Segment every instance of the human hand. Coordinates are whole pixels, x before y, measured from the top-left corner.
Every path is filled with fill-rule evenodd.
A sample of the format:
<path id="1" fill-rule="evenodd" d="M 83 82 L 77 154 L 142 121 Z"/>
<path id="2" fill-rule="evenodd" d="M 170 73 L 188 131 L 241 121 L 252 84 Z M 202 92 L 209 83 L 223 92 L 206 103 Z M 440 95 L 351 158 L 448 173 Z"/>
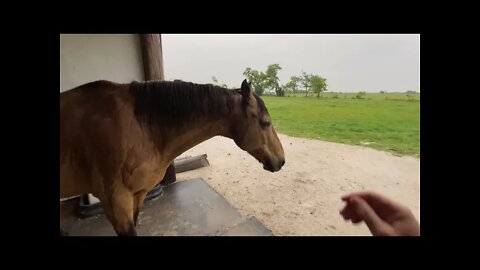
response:
<path id="1" fill-rule="evenodd" d="M 359 223 L 364 221 L 374 236 L 420 236 L 420 225 L 409 208 L 391 200 L 382 195 L 369 191 L 353 193 L 343 196 L 342 200 L 348 204 L 339 212 L 345 220 L 350 220 L 354 223 Z"/>

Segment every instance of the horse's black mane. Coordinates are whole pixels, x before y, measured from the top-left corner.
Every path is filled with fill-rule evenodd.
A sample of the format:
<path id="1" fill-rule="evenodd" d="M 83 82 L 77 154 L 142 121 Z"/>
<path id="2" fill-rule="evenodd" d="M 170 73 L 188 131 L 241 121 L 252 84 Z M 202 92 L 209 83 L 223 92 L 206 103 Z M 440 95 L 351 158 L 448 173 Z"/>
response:
<path id="1" fill-rule="evenodd" d="M 178 126 L 207 115 L 212 116 L 216 115 L 219 116 L 229 113 L 233 107 L 233 99 L 234 91 L 226 89 L 209 84 L 197 84 L 176 80 L 174 81 L 153 81 L 139 82 L 135 81 L 131 83 L 130 90 L 135 100 L 135 115 L 141 123 L 150 125 L 161 124 L 168 124 L 172 126 Z"/>
<path id="2" fill-rule="evenodd" d="M 130 91 L 134 97 L 134 109 L 136 118 L 143 124 L 154 125 L 168 124 L 173 127 L 177 127 L 205 116 L 218 117 L 231 113 L 234 105 L 233 103 L 234 95 L 239 92 L 239 89 L 230 90 L 210 84 L 198 84 L 176 80 L 174 81 L 153 81 L 139 82 L 135 81 L 130 84 Z M 258 102 L 258 107 L 261 112 L 268 112 L 261 98 L 254 94 Z M 242 102 L 244 110 L 247 103 Z"/>

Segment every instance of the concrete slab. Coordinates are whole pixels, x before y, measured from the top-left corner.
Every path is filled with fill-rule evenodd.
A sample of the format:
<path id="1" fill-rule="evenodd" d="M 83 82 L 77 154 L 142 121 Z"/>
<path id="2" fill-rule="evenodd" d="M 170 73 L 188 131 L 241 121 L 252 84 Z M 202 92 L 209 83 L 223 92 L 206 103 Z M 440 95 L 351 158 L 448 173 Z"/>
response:
<path id="1" fill-rule="evenodd" d="M 145 203 L 144 208 L 139 217 L 139 222 L 137 226 L 137 232 L 139 236 L 205 236 L 256 235 L 260 236 L 271 235 L 270 231 L 254 218 L 245 219 L 221 196 L 200 178 L 174 183 L 164 188 L 164 193 L 161 197 Z M 63 228 L 69 232 L 71 236 L 116 236 L 113 228 L 104 215 L 100 215 L 84 219 L 78 218 L 74 213 L 75 201 L 62 204 L 61 215 Z"/>
<path id="2" fill-rule="evenodd" d="M 230 228 L 225 232 L 220 235 L 222 236 L 271 236 L 273 235 L 271 231 L 272 230 L 267 229 L 259 220 L 254 217 L 251 217 L 246 220 L 242 222 L 237 225 Z"/>

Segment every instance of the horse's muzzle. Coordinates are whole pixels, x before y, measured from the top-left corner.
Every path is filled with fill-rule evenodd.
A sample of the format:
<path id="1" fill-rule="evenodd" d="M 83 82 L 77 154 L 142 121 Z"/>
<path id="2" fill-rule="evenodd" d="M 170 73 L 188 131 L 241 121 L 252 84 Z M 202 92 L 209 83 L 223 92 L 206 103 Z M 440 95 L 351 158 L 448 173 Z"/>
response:
<path id="1" fill-rule="evenodd" d="M 280 170 L 283 166 L 285 163 L 285 159 L 283 158 L 268 158 L 263 164 L 263 168 L 271 172 L 276 172 Z"/>

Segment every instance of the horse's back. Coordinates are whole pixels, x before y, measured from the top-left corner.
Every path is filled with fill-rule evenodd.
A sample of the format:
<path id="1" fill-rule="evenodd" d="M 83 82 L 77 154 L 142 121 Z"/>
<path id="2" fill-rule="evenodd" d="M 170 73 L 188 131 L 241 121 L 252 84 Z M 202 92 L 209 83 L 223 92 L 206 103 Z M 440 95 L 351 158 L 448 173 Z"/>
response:
<path id="1" fill-rule="evenodd" d="M 102 102 L 108 99 L 112 99 L 115 95 L 119 95 L 126 88 L 128 88 L 128 84 L 120 84 L 108 81 L 102 80 L 88 83 L 76 87 L 70 90 L 60 93 L 60 107 L 61 113 L 65 110 L 77 108 L 95 108 L 98 110 L 106 106 Z"/>
<path id="2" fill-rule="evenodd" d="M 114 121 L 118 122 L 119 114 L 119 108 L 125 104 L 127 90 L 128 86 L 107 81 L 98 81 L 85 84 L 60 94 L 60 133 L 61 141 L 66 139 L 70 140 L 77 136 L 91 132 L 100 127 L 98 126 L 107 121 Z"/>

